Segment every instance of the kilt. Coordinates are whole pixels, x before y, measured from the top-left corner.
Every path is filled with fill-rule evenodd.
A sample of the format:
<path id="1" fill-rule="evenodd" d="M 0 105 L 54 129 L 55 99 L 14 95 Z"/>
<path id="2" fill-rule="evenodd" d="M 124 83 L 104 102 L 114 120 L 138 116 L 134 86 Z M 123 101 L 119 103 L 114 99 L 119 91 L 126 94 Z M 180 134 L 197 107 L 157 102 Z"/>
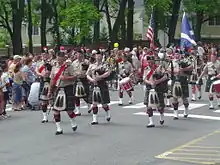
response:
<path id="1" fill-rule="evenodd" d="M 66 96 L 66 107 L 65 111 L 73 111 L 75 108 L 75 98 L 74 100 L 75 96 L 74 95 L 75 93 L 73 85 L 67 85 L 69 86 L 61 87 L 57 88 L 54 99 L 53 103 L 54 102 L 58 94 L 60 89 L 63 88 Z M 54 108 L 53 110 L 55 110 Z"/>
<path id="2" fill-rule="evenodd" d="M 41 92 L 42 94 L 43 88 L 45 83 L 50 83 L 50 79 L 48 78 L 49 79 L 45 79 L 41 78 L 40 83 L 40 87 L 39 96 L 39 100 L 44 101 L 46 100 L 41 100 L 40 98 Z M 48 98 L 48 100 L 49 100 L 49 99 Z"/>
<path id="3" fill-rule="evenodd" d="M 216 80 L 211 80 L 211 77 L 213 76 L 209 75 L 207 81 L 206 80 L 205 92 L 210 92 L 210 90 L 211 84 Z M 212 89 L 212 92 L 214 92 L 214 89 Z"/>
<path id="4" fill-rule="evenodd" d="M 157 93 L 159 100 L 159 106 L 160 108 L 164 108 L 165 106 L 164 97 L 165 99 L 164 93 L 162 89 L 163 89 L 163 85 L 161 84 L 157 86 L 156 86 L 155 90 Z M 144 99 L 144 103 L 148 108 L 149 98 L 150 89 L 152 89 L 151 86 L 147 85 L 146 86 Z"/>
<path id="5" fill-rule="evenodd" d="M 80 78 L 80 80 L 82 83 L 85 90 L 86 96 L 82 97 L 76 97 L 79 98 L 84 98 L 84 99 L 89 97 L 89 89 L 90 85 L 88 80 L 86 79 L 88 78 Z M 77 82 L 75 82 L 74 85 L 74 91 L 76 91 Z M 74 94 L 75 96 L 75 93 Z"/>
<path id="6" fill-rule="evenodd" d="M 110 102 L 110 96 L 108 86 L 106 82 L 107 81 L 99 81 L 97 85 L 100 89 L 101 94 L 102 98 L 102 103 L 100 104 L 109 104 Z M 91 84 L 89 90 L 89 94 L 88 103 L 92 104 L 93 100 L 93 94 L 94 84 Z"/>
<path id="7" fill-rule="evenodd" d="M 189 92 L 188 77 L 186 76 L 180 76 L 179 79 L 183 94 L 183 98 L 188 98 L 189 96 Z M 173 86 L 175 81 L 172 81 L 172 87 L 171 92 L 173 90 Z"/>

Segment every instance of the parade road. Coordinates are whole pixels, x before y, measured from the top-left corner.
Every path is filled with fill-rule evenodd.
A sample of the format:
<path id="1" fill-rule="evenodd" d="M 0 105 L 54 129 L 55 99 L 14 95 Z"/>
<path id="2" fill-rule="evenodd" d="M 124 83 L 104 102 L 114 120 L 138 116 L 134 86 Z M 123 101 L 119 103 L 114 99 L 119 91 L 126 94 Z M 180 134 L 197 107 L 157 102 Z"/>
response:
<path id="1" fill-rule="evenodd" d="M 3 165 L 89 165 L 188 165 L 192 163 L 205 164 L 216 164 L 220 163 L 220 145 L 219 141 L 220 137 L 220 109 L 208 110 L 208 97 L 204 93 L 203 99 L 190 104 L 190 113 L 189 118 L 181 118 L 178 120 L 172 120 L 172 109 L 166 109 L 165 116 L 165 122 L 163 126 L 159 125 L 159 118 L 158 113 L 155 113 L 154 119 L 156 126 L 155 128 L 145 128 L 148 123 L 148 119 L 145 112 L 147 110 L 143 104 L 144 91 L 140 85 L 135 88 L 135 101 L 133 105 L 127 105 L 128 99 L 126 96 L 124 106 L 117 106 L 117 91 L 111 91 L 111 111 L 112 119 L 110 123 L 105 122 L 105 112 L 100 108 L 99 119 L 99 125 L 91 126 L 92 115 L 87 113 L 86 106 L 82 106 L 81 110 L 82 116 L 77 118 L 78 125 L 78 129 L 75 133 L 72 130 L 66 114 L 62 112 L 62 125 L 64 134 L 59 136 L 55 135 L 56 128 L 51 111 L 48 124 L 41 124 L 41 115 L 40 111 L 32 111 L 10 112 L 10 106 L 6 107 L 12 118 L 0 121 L 0 129 L 1 133 L 0 138 L 0 164 Z M 184 107 L 180 107 L 181 114 Z"/>

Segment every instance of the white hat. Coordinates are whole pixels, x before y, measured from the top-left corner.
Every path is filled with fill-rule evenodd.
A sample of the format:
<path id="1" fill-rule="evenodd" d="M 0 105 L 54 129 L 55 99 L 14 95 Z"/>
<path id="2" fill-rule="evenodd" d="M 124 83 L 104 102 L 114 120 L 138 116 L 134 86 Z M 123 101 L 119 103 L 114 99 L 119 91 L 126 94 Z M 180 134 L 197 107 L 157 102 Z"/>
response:
<path id="1" fill-rule="evenodd" d="M 130 48 L 126 47 L 125 47 L 124 51 L 127 52 L 131 51 L 130 50 Z"/>
<path id="2" fill-rule="evenodd" d="M 92 50 L 92 54 L 97 54 L 97 51 L 96 50 Z"/>
<path id="3" fill-rule="evenodd" d="M 133 51 L 137 51 L 137 47 L 135 47 L 134 46 Z"/>
<path id="4" fill-rule="evenodd" d="M 14 55 L 13 59 L 15 60 L 20 59 L 22 59 L 22 57 L 18 55 Z"/>

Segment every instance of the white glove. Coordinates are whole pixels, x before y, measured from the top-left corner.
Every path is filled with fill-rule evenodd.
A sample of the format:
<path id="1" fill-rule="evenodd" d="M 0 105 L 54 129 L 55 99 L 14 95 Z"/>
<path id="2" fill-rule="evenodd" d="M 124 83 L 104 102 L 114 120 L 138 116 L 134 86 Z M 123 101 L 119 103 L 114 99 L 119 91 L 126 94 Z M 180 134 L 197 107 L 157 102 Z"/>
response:
<path id="1" fill-rule="evenodd" d="M 215 76 L 214 76 L 210 78 L 210 80 L 214 80 L 215 78 Z"/>
<path id="2" fill-rule="evenodd" d="M 199 84 L 199 80 L 197 80 L 196 82 L 197 86 Z"/>

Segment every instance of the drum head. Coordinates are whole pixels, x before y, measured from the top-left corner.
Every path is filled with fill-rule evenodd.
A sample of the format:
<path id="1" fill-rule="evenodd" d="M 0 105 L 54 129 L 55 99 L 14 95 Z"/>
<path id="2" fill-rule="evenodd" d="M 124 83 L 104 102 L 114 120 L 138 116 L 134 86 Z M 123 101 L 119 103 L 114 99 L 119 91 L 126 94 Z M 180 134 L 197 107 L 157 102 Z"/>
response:
<path id="1" fill-rule="evenodd" d="M 220 80 L 217 80 L 213 82 L 213 86 L 214 85 L 220 84 Z"/>

